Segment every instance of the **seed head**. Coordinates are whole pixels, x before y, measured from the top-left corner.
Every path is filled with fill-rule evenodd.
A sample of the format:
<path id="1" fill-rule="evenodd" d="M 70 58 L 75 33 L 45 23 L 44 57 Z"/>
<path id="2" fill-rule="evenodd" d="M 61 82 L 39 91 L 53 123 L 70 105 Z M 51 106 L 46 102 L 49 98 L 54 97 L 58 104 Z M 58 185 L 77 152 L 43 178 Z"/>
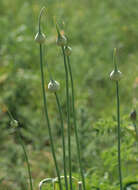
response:
<path id="1" fill-rule="evenodd" d="M 13 119 L 12 121 L 11 119 L 10 126 L 14 128 L 18 127 L 18 121 Z"/>
<path id="2" fill-rule="evenodd" d="M 57 81 L 53 80 L 51 80 L 48 85 L 48 90 L 51 92 L 55 92 L 59 90 L 60 89 L 60 85 Z"/>
<path id="3" fill-rule="evenodd" d="M 65 54 L 66 56 L 70 56 L 72 52 L 72 51 L 71 47 L 67 46 L 64 48 Z"/>
<path id="4" fill-rule="evenodd" d="M 134 112 L 133 110 L 130 114 L 130 119 L 134 122 L 135 122 L 137 118 L 137 114 L 135 109 Z"/>
<path id="5" fill-rule="evenodd" d="M 122 73 L 118 70 L 113 70 L 110 74 L 110 79 L 115 81 L 119 81 L 122 77 Z"/>
<path id="6" fill-rule="evenodd" d="M 35 41 L 40 44 L 44 43 L 45 41 L 45 34 L 40 32 L 38 32 L 35 37 Z"/>

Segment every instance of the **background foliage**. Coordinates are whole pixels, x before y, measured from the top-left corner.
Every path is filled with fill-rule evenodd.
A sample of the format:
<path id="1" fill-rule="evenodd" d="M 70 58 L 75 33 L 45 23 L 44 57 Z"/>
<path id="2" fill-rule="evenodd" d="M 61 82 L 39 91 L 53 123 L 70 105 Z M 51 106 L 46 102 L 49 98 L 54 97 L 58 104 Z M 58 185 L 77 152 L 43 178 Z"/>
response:
<path id="1" fill-rule="evenodd" d="M 92 188 L 92 186 L 99 186 L 102 190 L 106 189 L 118 189 L 118 183 L 117 158 L 116 120 L 115 87 L 114 83 L 109 80 L 109 73 L 113 70 L 112 57 L 112 52 L 114 47 L 118 47 L 120 52 L 118 57 L 119 67 L 124 76 L 120 84 L 121 109 L 122 123 L 122 154 L 124 182 L 137 179 L 138 181 L 138 147 L 136 147 L 136 136 L 133 127 L 129 118 L 129 114 L 132 108 L 137 105 L 138 93 L 138 68 L 137 64 L 138 56 L 137 52 L 138 46 L 138 13 L 137 8 L 138 4 L 137 0 L 108 1 L 86 0 L 72 1 L 46 0 L 48 1 L 18 0 L 1 0 L 0 5 L 0 106 L 0 182 L 0 190 L 12 189 L 25 190 L 28 186 L 28 177 L 26 174 L 26 168 L 25 161 L 22 150 L 15 136 L 14 131 L 10 129 L 8 116 L 6 112 L 5 105 L 8 107 L 15 119 L 19 121 L 22 128 L 22 135 L 27 148 L 31 165 L 35 188 L 37 189 L 39 181 L 46 177 L 55 176 L 55 171 L 50 150 L 49 140 L 46 127 L 43 121 L 44 117 L 42 106 L 42 100 L 40 80 L 38 45 L 34 41 L 34 37 L 37 30 L 38 15 L 42 6 L 46 6 L 47 12 L 43 17 L 43 30 L 47 36 L 47 40 L 45 46 L 45 63 L 48 62 L 50 70 L 53 74 L 55 79 L 59 81 L 61 85 L 61 89 L 59 93 L 64 113 L 66 108 L 65 101 L 65 86 L 63 62 L 60 49 L 56 45 L 56 31 L 53 16 L 59 22 L 61 28 L 67 36 L 70 44 L 73 50 L 71 61 L 75 82 L 76 103 L 79 131 L 81 142 L 83 160 L 88 188 Z M 59 163 L 62 169 L 61 132 L 59 126 L 59 117 L 57 113 L 56 103 L 53 95 L 48 93 L 48 98 L 49 114 L 52 122 L 54 139 Z M 75 176 L 77 176 L 78 167 L 77 166 L 73 128 L 72 126 L 73 171 Z M 50 80 L 45 66 L 46 82 Z"/>

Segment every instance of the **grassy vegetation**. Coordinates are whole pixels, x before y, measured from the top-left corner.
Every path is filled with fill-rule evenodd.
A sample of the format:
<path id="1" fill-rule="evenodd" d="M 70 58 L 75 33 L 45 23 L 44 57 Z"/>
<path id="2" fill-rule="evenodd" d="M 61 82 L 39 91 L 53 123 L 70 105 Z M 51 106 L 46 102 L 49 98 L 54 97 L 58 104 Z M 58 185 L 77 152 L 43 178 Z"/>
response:
<path id="1" fill-rule="evenodd" d="M 102 190 L 114 190 L 119 188 L 117 161 L 117 133 L 116 102 L 114 101 L 116 97 L 115 86 L 114 82 L 110 81 L 109 75 L 113 69 L 112 56 L 114 47 L 119 48 L 118 61 L 118 66 L 123 75 L 123 77 L 119 84 L 120 88 L 121 142 L 121 155 L 122 163 L 123 185 L 129 182 L 138 181 L 138 154 L 137 137 L 135 127 L 135 123 L 129 117 L 131 111 L 134 107 L 138 113 L 137 103 L 138 101 L 138 68 L 137 64 L 138 56 L 137 52 L 138 46 L 138 15 L 137 8 L 138 4 L 137 0 L 119 1 L 98 1 L 94 0 L 90 1 L 57 1 L 59 0 L 37 1 L 1 0 L 0 3 L 0 76 L 0 189 L 6 190 L 11 189 L 25 190 L 29 188 L 29 181 L 24 154 L 18 140 L 15 130 L 10 127 L 10 122 L 6 107 L 9 109 L 13 117 L 19 122 L 22 140 L 24 141 L 30 162 L 34 189 L 37 189 L 40 181 L 45 178 L 50 177 L 57 177 L 56 172 L 50 149 L 50 142 L 47 129 L 45 126 L 41 87 L 38 45 L 35 43 L 34 38 L 38 30 L 38 16 L 41 8 L 45 5 L 46 11 L 42 18 L 42 29 L 46 36 L 46 41 L 44 45 L 44 57 L 43 55 L 46 89 L 50 79 L 50 75 L 47 69 L 47 62 L 54 79 L 60 82 L 60 90 L 58 94 L 63 112 L 65 131 L 66 145 L 67 147 L 67 125 L 65 76 L 62 52 L 60 48 L 56 46 L 56 38 L 57 34 L 54 19 L 55 17 L 62 31 L 68 38 L 69 44 L 72 48 L 72 53 L 70 57 L 70 62 L 72 69 L 74 81 L 75 99 L 76 114 L 81 153 L 82 156 L 81 161 L 86 181 L 86 189 L 95 189 L 96 186 Z M 55 96 L 47 91 L 47 104 L 58 164 L 62 175 L 64 175 L 62 157 L 62 131 L 60 125 L 60 118 L 57 107 Z M 72 160 L 72 175 L 80 180 L 79 171 L 79 165 L 76 150 L 76 142 L 74 132 L 73 118 L 74 114 L 71 114 L 71 138 Z"/>

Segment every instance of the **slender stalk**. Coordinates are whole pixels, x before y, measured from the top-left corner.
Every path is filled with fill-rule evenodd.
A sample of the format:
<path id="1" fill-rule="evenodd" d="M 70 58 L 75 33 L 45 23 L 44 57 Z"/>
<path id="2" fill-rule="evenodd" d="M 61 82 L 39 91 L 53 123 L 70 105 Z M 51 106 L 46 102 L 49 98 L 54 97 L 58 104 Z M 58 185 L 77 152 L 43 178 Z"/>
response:
<path id="1" fill-rule="evenodd" d="M 60 174 L 58 166 L 56 157 L 55 152 L 53 140 L 52 135 L 50 123 L 48 113 L 47 107 L 46 96 L 45 88 L 44 75 L 43 66 L 42 51 L 42 46 L 40 43 L 40 65 L 41 73 L 41 77 L 42 91 L 43 95 L 44 111 L 46 120 L 48 128 L 49 136 L 51 145 L 51 149 L 55 165 L 57 174 L 58 177 L 60 190 L 62 190 L 62 186 L 60 178 Z"/>
<path id="2" fill-rule="evenodd" d="M 136 149 L 138 149 L 138 134 L 137 127 L 135 122 L 133 122 L 133 125 L 135 129 L 136 137 Z"/>
<path id="3" fill-rule="evenodd" d="M 25 147 L 25 146 L 22 140 L 21 135 L 19 131 L 19 129 L 16 130 L 18 130 L 17 133 L 17 134 L 19 138 L 20 144 L 22 147 L 24 154 L 27 166 L 29 178 L 30 185 L 30 189 L 33 190 L 32 179 L 30 165 L 29 161 Z"/>
<path id="4" fill-rule="evenodd" d="M 135 128 L 136 138 L 138 137 L 137 127 L 135 122 L 133 122 L 134 128 Z"/>
<path id="5" fill-rule="evenodd" d="M 64 59 L 64 65 L 66 77 L 66 95 L 67 111 L 67 115 L 68 131 L 68 148 L 69 164 L 69 176 L 70 190 L 72 190 L 72 171 L 71 156 L 71 131 L 70 127 L 71 129 L 70 122 L 70 109 L 69 94 L 69 87 L 68 74 L 68 70 L 66 62 L 66 58 L 64 50 L 64 48 L 62 45 L 62 51 Z"/>
<path id="6" fill-rule="evenodd" d="M 117 115 L 118 129 L 118 164 L 119 176 L 120 186 L 120 190 L 123 190 L 122 178 L 121 163 L 121 147 L 120 132 L 120 107 L 119 92 L 119 84 L 117 80 L 116 82 L 116 90 L 117 104 Z"/>
<path id="7" fill-rule="evenodd" d="M 21 135 L 19 130 L 21 129 L 17 128 L 16 132 L 17 130 L 17 135 L 19 139 L 20 144 L 22 147 L 24 154 L 27 166 L 28 172 L 29 177 L 30 189 L 33 190 L 32 178 L 31 173 L 30 165 L 29 161 L 25 147 L 25 146 L 22 140 Z M 12 121 L 16 121 L 17 123 L 16 124 L 17 126 L 15 127 L 19 127 L 18 124 L 18 123 L 13 117 L 11 113 L 8 109 L 7 107 L 7 110 L 9 117 L 11 120 Z"/>
<path id="8" fill-rule="evenodd" d="M 68 190 L 68 182 L 67 178 L 66 165 L 66 156 L 65 147 L 66 149 L 65 145 L 64 130 L 63 118 L 62 113 L 62 109 L 61 108 L 59 99 L 57 94 L 55 91 L 55 95 L 58 108 L 60 117 L 61 125 L 62 136 L 62 140 L 63 154 L 63 158 L 64 170 L 64 174 L 65 184 L 66 190 Z"/>
<path id="9" fill-rule="evenodd" d="M 85 181 L 84 177 L 83 170 L 81 162 L 80 146 L 79 141 L 78 133 L 77 128 L 76 118 L 75 103 L 73 102 L 75 102 L 74 98 L 75 100 L 74 95 L 75 97 L 74 92 L 74 87 L 73 78 L 72 71 L 70 63 L 70 59 L 68 55 L 67 57 L 68 65 L 70 78 L 71 82 L 72 98 L 72 106 L 73 116 L 73 120 L 75 132 L 75 136 L 77 148 L 77 153 L 79 164 L 80 171 L 82 180 L 83 188 L 84 190 L 86 189 L 85 186 Z"/>
<path id="10" fill-rule="evenodd" d="M 11 113 L 8 109 L 7 107 L 7 112 L 10 119 L 13 120 L 14 120 L 14 119 Z"/>

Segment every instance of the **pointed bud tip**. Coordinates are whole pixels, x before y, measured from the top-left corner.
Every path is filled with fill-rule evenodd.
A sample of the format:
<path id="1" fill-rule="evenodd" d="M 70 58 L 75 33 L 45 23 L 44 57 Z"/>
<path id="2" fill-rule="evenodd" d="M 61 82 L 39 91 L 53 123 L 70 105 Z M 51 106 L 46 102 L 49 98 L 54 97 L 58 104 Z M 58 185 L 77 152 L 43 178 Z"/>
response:
<path id="1" fill-rule="evenodd" d="M 114 48 L 114 55 L 115 57 L 117 53 L 117 49 L 115 48 Z"/>

